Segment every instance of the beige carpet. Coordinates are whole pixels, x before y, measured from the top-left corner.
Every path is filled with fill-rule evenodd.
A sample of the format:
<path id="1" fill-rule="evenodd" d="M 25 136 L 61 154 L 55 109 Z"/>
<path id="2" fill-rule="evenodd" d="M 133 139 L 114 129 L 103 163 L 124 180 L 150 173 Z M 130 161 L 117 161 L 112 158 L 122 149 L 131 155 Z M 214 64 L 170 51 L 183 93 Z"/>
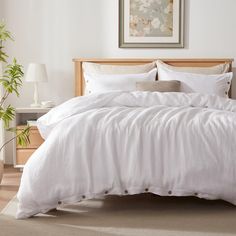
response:
<path id="1" fill-rule="evenodd" d="M 236 235 L 236 207 L 224 202 L 218 201 L 209 201 L 192 198 L 163 198 L 148 194 L 144 195 L 121 197 L 108 197 L 104 200 L 92 200 L 83 202 L 72 206 L 68 205 L 62 209 L 25 220 L 15 220 L 14 216 L 17 206 L 17 201 L 15 197 L 0 214 L 0 236 L 25 236 L 29 235 L 58 236 L 70 236 L 74 235 L 83 236 L 157 236 L 191 236 L 200 235 L 198 236 L 212 235 L 217 236 Z"/>

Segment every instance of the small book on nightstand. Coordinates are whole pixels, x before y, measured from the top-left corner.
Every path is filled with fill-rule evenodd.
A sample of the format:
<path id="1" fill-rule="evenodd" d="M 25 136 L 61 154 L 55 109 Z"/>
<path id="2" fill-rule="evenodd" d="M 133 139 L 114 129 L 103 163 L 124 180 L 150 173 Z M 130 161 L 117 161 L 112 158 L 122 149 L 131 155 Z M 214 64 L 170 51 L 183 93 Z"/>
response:
<path id="1" fill-rule="evenodd" d="M 27 125 L 30 126 L 37 126 L 37 120 L 27 120 Z"/>

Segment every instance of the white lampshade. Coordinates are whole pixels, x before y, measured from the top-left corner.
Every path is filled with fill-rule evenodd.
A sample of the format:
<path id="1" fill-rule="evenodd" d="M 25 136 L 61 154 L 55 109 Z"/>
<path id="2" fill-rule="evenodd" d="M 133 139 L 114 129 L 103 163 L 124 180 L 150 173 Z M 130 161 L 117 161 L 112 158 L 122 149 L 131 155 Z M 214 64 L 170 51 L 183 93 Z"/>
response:
<path id="1" fill-rule="evenodd" d="M 25 81 L 30 82 L 47 82 L 48 80 L 46 69 L 46 68 L 45 64 L 34 63 L 30 63 L 28 67 L 27 72 L 25 77 Z"/>

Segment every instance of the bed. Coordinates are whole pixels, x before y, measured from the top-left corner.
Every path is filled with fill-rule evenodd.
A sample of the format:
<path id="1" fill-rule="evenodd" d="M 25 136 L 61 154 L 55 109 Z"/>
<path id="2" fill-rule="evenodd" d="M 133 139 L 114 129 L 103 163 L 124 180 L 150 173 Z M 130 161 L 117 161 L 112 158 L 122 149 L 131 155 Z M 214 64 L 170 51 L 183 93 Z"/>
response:
<path id="1" fill-rule="evenodd" d="M 62 204 L 74 203 L 80 201 L 110 195 L 119 195 L 138 194 L 148 192 L 163 196 L 193 196 L 209 199 L 221 199 L 236 204 L 236 191 L 235 187 L 236 179 L 236 133 L 236 101 L 226 97 L 231 93 L 227 91 L 221 96 L 211 94 L 175 92 L 170 93 L 114 90 L 109 92 L 89 94 L 83 97 L 85 90 L 84 86 L 86 82 L 83 66 L 85 62 L 96 63 L 100 65 L 144 65 L 152 62 L 156 59 L 74 59 L 75 67 L 75 97 L 53 109 L 47 114 L 38 120 L 38 127 L 45 140 L 44 144 L 35 152 L 24 167 L 20 188 L 17 196 L 19 201 L 17 218 L 26 218 L 40 213 L 44 213 Z M 228 64 L 228 71 L 232 71 L 232 59 L 165 59 L 161 60 L 170 66 L 185 67 L 202 67 L 209 68 L 214 66 Z M 192 74 L 193 80 L 206 78 L 213 79 L 220 76 L 211 75 L 207 76 Z M 232 73 L 226 73 L 224 79 L 230 87 L 229 77 Z M 185 76 L 178 72 L 169 76 Z"/>

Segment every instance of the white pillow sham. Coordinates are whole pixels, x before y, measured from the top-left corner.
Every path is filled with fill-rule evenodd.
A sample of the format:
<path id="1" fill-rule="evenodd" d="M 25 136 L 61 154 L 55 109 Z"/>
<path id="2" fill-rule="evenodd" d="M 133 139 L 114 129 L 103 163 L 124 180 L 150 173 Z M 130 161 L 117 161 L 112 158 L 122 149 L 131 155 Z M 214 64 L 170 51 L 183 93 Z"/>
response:
<path id="1" fill-rule="evenodd" d="M 185 72 L 199 74 L 204 74 L 208 75 L 213 74 L 221 74 L 226 73 L 228 72 L 230 67 L 229 63 L 222 64 L 210 67 L 178 67 L 169 65 L 165 63 L 160 60 L 157 60 L 156 63 L 157 67 L 160 68 L 165 68 L 173 71 L 180 72 Z"/>
<path id="2" fill-rule="evenodd" d="M 149 73 L 135 74 L 92 74 L 84 73 L 85 82 L 86 84 L 85 95 L 93 93 L 101 93 L 108 92 L 116 90 L 128 91 L 132 91 L 136 90 L 136 82 L 145 81 L 156 81 L 157 69 L 155 68 L 148 72 Z"/>
<path id="3" fill-rule="evenodd" d="M 215 75 L 209 75 L 197 74 L 181 72 L 172 71 L 163 67 L 158 67 L 158 79 L 161 80 L 177 80 L 181 82 L 180 92 L 191 93 L 196 92 L 206 94 L 214 94 L 223 97 L 228 97 L 228 94 L 230 87 L 233 74 L 232 72 L 223 74 Z"/>
<path id="4" fill-rule="evenodd" d="M 129 66 L 117 65 L 106 65 L 95 63 L 87 62 L 83 62 L 82 68 L 83 66 L 83 72 L 89 74 L 137 74 L 146 73 L 150 71 L 155 68 L 156 68 L 156 64 L 155 62 L 149 63 L 142 65 L 133 65 Z"/>

